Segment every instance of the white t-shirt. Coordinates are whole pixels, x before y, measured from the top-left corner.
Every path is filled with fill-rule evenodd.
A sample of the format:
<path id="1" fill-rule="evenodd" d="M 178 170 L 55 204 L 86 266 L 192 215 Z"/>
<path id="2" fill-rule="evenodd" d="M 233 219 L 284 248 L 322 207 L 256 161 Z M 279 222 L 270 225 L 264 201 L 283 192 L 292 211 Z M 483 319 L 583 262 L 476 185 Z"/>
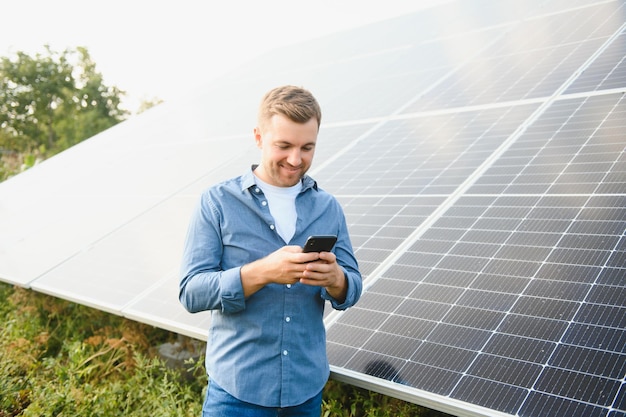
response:
<path id="1" fill-rule="evenodd" d="M 264 182 L 255 175 L 258 187 L 262 190 L 268 201 L 270 212 L 274 219 L 277 232 L 283 239 L 287 243 L 289 243 L 295 232 L 297 217 L 295 202 L 296 197 L 302 188 L 301 180 L 295 185 L 291 187 L 277 187 Z"/>

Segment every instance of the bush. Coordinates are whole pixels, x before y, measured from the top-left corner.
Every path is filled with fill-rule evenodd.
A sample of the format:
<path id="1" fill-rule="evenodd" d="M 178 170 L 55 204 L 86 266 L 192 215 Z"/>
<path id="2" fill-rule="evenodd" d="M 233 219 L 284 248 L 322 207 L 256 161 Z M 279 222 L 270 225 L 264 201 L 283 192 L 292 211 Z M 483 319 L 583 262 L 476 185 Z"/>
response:
<path id="1" fill-rule="evenodd" d="M 203 358 L 187 363 L 187 369 L 171 369 L 157 354 L 156 348 L 161 344 L 173 342 L 178 338 L 175 334 L 80 305 L 20 288 L 0 283 L 0 358 L 0 417 L 27 416 L 116 416 L 133 417 L 200 416 L 207 379 L 204 371 Z M 384 417 L 411 416 L 431 417 L 443 415 L 406 402 L 331 380 L 324 391 L 322 417 Z"/>
<path id="2" fill-rule="evenodd" d="M 85 416 L 89 415 L 108 416 L 200 416 L 202 392 L 207 379 L 195 363 L 196 377 L 192 381 L 182 376 L 183 370 L 169 369 L 154 351 L 154 346 L 172 339 L 173 335 L 164 331 L 86 307 L 22 289 L 0 284 L 0 318 L 4 324 L 0 332 L 0 400 L 0 417 L 15 416 Z"/>

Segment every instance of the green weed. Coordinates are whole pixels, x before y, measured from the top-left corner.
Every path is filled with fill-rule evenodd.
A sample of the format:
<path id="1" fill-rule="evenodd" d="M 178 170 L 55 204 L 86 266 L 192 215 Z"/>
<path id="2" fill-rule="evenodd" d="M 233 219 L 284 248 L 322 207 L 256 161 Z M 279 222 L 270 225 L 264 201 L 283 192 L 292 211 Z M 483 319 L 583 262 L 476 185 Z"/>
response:
<path id="1" fill-rule="evenodd" d="M 172 369 L 157 355 L 156 348 L 163 343 L 176 341 L 176 334 L 73 303 L 20 288 L 0 283 L 0 413 L 0 417 L 72 417 L 76 416 L 173 417 L 200 417 L 207 379 L 204 371 L 203 358 L 187 363 L 187 369 Z M 324 390 L 322 417 L 391 417 L 408 416 L 431 417 L 443 415 L 400 400 L 331 380 Z"/>

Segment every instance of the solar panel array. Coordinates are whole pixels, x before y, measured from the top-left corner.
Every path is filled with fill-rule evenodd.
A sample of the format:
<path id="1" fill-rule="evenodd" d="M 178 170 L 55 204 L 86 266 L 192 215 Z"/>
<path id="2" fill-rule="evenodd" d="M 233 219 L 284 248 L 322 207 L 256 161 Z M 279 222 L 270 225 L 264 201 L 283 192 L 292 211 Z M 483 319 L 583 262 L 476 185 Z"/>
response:
<path id="1" fill-rule="evenodd" d="M 336 195 L 344 207 L 365 284 L 364 296 L 353 309 L 327 314 L 328 349 L 333 377 L 459 416 L 626 416 L 626 27 L 626 1 L 488 1 L 456 1 L 429 10 L 284 48 L 260 57 L 184 102 L 164 105 L 120 125 L 0 185 L 0 279 L 73 300 L 204 340 L 210 315 L 188 315 L 177 302 L 178 264 L 189 213 L 201 190 L 218 180 L 241 173 L 259 158 L 251 136 L 258 98 L 273 85 L 292 83 L 310 88 L 322 103 L 324 118 L 312 175 L 322 187 Z"/>

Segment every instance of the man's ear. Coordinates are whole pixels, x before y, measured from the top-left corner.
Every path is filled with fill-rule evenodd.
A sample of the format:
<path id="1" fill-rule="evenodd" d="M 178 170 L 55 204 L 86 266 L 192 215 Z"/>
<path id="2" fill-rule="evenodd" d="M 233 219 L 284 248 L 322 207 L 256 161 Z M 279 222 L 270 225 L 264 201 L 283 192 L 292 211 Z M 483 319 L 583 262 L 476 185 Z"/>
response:
<path id="1" fill-rule="evenodd" d="M 254 134 L 255 142 L 258 148 L 262 148 L 262 133 L 259 127 L 255 127 L 254 130 Z"/>

